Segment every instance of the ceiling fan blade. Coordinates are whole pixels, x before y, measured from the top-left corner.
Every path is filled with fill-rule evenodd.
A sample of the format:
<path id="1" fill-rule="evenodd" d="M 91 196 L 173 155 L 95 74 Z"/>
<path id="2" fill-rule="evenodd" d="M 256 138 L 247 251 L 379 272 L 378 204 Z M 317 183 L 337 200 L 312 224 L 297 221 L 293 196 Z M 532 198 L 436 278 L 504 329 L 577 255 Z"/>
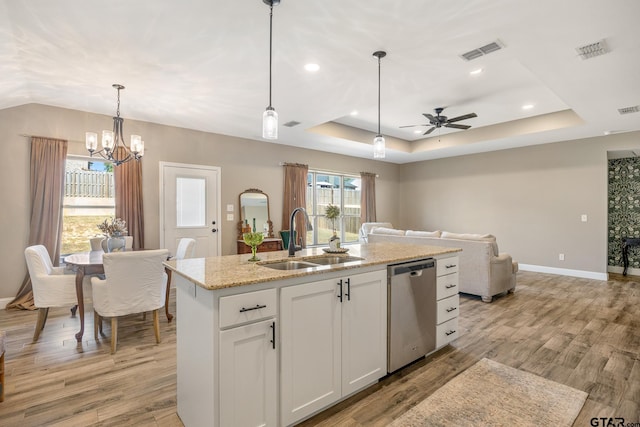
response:
<path id="1" fill-rule="evenodd" d="M 432 115 L 428 113 L 423 113 L 423 117 L 424 115 L 430 122 L 434 122 L 438 120 Z"/>
<path id="2" fill-rule="evenodd" d="M 450 124 L 448 123 L 444 125 L 444 127 L 460 129 L 468 129 L 472 126 L 468 125 L 456 124 Z"/>
<path id="3" fill-rule="evenodd" d="M 464 115 L 460 116 L 450 119 L 447 120 L 448 123 L 450 123 L 477 117 L 476 113 L 471 113 Z"/>
<path id="4" fill-rule="evenodd" d="M 420 126 L 431 126 L 428 124 L 418 124 L 414 125 L 411 125 L 399 126 L 399 128 L 417 127 Z"/>
<path id="5" fill-rule="evenodd" d="M 427 135 L 434 131 L 436 129 L 435 125 L 434 127 L 432 127 L 426 131 L 423 135 Z"/>

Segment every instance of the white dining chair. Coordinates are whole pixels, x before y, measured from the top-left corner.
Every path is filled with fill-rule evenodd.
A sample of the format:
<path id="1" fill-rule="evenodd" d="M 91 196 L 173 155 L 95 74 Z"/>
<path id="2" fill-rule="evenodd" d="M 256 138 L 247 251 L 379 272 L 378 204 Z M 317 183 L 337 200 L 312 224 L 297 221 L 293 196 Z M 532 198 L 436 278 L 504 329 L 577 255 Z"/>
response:
<path id="1" fill-rule="evenodd" d="M 162 262 L 167 259 L 168 253 L 167 249 L 105 253 L 103 259 L 105 280 L 93 276 L 91 280 L 93 295 L 94 317 L 94 334 L 97 341 L 102 318 L 111 318 L 111 354 L 116 352 L 118 332 L 118 317 L 130 314 L 152 311 L 156 343 L 160 342 L 158 311 L 165 303 L 167 277 Z"/>
<path id="2" fill-rule="evenodd" d="M 195 254 L 196 240 L 192 238 L 181 238 L 177 246 L 176 255 L 170 258 L 172 260 L 179 260 L 184 259 L 193 258 Z M 170 313 L 168 308 L 169 304 L 170 291 L 172 272 L 169 268 L 165 268 L 165 271 L 168 277 L 166 290 L 165 311 L 168 323 L 170 323 L 174 316 Z"/>
<path id="3" fill-rule="evenodd" d="M 77 306 L 77 297 L 75 283 L 75 275 L 65 273 L 65 267 L 54 267 L 47 249 L 42 245 L 35 245 L 25 248 L 25 257 L 32 284 L 32 288 L 34 300 L 34 304 L 38 309 L 38 316 L 35 330 L 32 342 L 36 342 L 46 323 L 48 312 L 50 307 Z"/>

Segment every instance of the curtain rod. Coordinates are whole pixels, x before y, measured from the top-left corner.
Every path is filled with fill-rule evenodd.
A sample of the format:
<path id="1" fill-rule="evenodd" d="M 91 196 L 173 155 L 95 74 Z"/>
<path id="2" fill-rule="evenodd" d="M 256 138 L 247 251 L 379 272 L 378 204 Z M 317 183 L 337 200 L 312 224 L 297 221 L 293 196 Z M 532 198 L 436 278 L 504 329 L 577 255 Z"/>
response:
<path id="1" fill-rule="evenodd" d="M 343 175 L 360 176 L 360 173 L 352 173 L 327 169 L 321 168 L 315 168 L 309 167 L 309 170 L 317 172 L 324 172 L 338 174 Z M 306 165 L 297 163 L 279 162 L 279 166 L 292 165 L 297 165 L 308 166 Z M 376 178 L 378 178 L 381 176 L 379 174 L 375 174 Z"/>
<path id="2" fill-rule="evenodd" d="M 53 139 L 58 140 L 71 142 L 84 143 L 84 141 L 73 140 L 48 136 L 33 135 L 27 134 L 18 134 L 18 136 L 23 137 L 30 138 L 34 138 Z"/>

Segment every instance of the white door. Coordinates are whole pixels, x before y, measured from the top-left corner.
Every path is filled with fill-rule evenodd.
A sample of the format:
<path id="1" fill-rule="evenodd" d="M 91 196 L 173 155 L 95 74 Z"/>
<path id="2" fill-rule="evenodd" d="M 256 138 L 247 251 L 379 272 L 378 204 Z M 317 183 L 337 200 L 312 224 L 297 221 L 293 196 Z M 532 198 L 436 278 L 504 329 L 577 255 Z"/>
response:
<path id="1" fill-rule="evenodd" d="M 170 254 L 175 254 L 178 242 L 183 236 L 196 239 L 195 257 L 210 257 L 220 255 L 220 168 L 216 167 L 160 162 L 160 182 L 161 186 L 160 205 L 160 246 L 169 250 Z"/>
<path id="2" fill-rule="evenodd" d="M 342 313 L 342 394 L 347 395 L 368 385 L 375 382 L 386 374 L 387 339 L 387 299 L 386 270 L 353 275 L 343 280 L 343 290 L 349 295 L 343 298 Z"/>
<path id="3" fill-rule="evenodd" d="M 331 404 L 341 397 L 340 364 L 340 335 L 341 309 L 337 289 L 337 279 L 333 279 L 281 288 L 281 330 L 280 343 L 281 365 L 281 425 L 289 425 Z"/>
<path id="4" fill-rule="evenodd" d="M 277 423 L 277 362 L 275 346 L 273 342 L 275 323 L 274 318 L 264 321 L 243 326 L 220 332 L 220 426 L 228 426 L 275 427 Z"/>

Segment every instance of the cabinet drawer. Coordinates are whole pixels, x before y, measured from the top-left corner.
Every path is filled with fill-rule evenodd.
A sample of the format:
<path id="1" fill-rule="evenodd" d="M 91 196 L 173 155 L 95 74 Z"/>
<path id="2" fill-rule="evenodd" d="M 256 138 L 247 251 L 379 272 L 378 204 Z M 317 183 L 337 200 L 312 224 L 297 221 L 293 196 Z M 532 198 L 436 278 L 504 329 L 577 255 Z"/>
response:
<path id="1" fill-rule="evenodd" d="M 459 281 L 459 273 L 454 273 L 446 275 L 437 277 L 437 300 L 449 297 L 458 293 L 459 289 L 458 285 Z"/>
<path id="2" fill-rule="evenodd" d="M 458 272 L 459 257 L 451 257 L 437 260 L 437 276 L 441 276 Z"/>
<path id="3" fill-rule="evenodd" d="M 276 314 L 276 306 L 277 296 L 276 289 L 267 289 L 243 294 L 221 297 L 219 305 L 220 317 L 220 329 L 240 324 L 259 320 L 275 316 Z"/>
<path id="4" fill-rule="evenodd" d="M 457 294 L 452 296 L 445 299 L 439 300 L 437 303 L 437 324 L 440 324 L 449 320 L 459 315 L 459 297 Z"/>
<path id="5" fill-rule="evenodd" d="M 458 338 L 458 318 L 455 318 L 441 324 L 436 327 L 436 348 L 439 348 L 449 343 L 454 340 Z"/>

